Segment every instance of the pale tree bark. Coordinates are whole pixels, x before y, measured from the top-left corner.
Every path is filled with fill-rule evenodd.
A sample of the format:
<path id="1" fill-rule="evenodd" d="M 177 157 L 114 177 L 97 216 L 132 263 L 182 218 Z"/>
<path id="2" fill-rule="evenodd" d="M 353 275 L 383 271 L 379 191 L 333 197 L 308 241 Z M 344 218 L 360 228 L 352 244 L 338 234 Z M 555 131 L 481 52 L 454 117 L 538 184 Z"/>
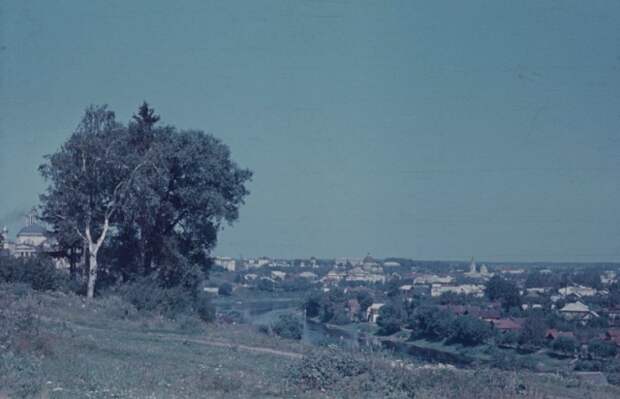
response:
<path id="1" fill-rule="evenodd" d="M 97 278 L 98 268 L 97 255 L 100 248 L 104 241 L 109 228 L 109 217 L 105 217 L 104 224 L 100 235 L 96 240 L 92 236 L 90 226 L 87 226 L 85 230 L 85 237 L 89 250 L 89 264 L 87 291 L 87 298 L 94 298 L 95 286 Z"/>

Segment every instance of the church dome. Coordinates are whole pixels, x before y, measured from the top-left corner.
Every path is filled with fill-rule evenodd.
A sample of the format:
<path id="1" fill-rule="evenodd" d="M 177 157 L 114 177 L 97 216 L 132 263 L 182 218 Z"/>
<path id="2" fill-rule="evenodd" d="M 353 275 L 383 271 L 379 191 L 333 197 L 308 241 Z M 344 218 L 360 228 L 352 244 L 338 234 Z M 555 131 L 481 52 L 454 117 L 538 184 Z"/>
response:
<path id="1" fill-rule="evenodd" d="M 26 236 L 24 235 L 33 236 L 44 236 L 47 232 L 45 228 L 38 224 L 34 223 L 32 224 L 27 226 L 21 229 L 17 234 L 19 236 Z"/>

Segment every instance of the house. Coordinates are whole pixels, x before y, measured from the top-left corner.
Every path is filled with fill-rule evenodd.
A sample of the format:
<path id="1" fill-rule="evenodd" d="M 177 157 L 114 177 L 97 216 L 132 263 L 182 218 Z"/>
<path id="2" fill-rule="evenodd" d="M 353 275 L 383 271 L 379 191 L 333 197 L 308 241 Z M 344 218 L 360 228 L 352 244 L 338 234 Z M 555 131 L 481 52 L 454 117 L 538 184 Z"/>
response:
<path id="1" fill-rule="evenodd" d="M 566 304 L 563 308 L 559 310 L 560 314 L 567 319 L 572 320 L 581 320 L 583 321 L 599 317 L 599 315 L 595 312 L 591 311 L 589 307 L 581 302 L 578 301 Z"/>
<path id="2" fill-rule="evenodd" d="M 228 257 L 216 257 L 212 260 L 214 261 L 214 265 L 224 268 L 226 270 L 233 272 L 236 270 L 237 263 L 235 259 Z"/>
<path id="3" fill-rule="evenodd" d="M 274 271 L 276 270 L 272 271 L 271 272 L 271 278 L 275 280 L 284 280 L 287 274 L 285 272 L 279 271 Z"/>
<path id="4" fill-rule="evenodd" d="M 259 257 L 261 258 L 247 260 L 245 264 L 246 268 L 260 268 L 268 265 L 272 262 L 269 258 L 265 257 Z"/>
<path id="5" fill-rule="evenodd" d="M 368 307 L 366 313 L 366 317 L 367 321 L 375 324 L 378 318 L 380 309 L 385 305 L 382 303 L 375 303 Z"/>
<path id="6" fill-rule="evenodd" d="M 204 286 L 203 291 L 209 294 L 217 296 L 219 292 L 219 291 L 218 287 L 205 287 Z"/>
<path id="7" fill-rule="evenodd" d="M 573 286 L 569 286 L 563 287 L 558 290 L 559 294 L 565 297 L 570 295 L 574 295 L 578 297 L 583 297 L 594 296 L 600 293 L 596 289 L 589 287 L 578 285 Z"/>
<path id="8" fill-rule="evenodd" d="M 321 280 L 325 283 L 334 283 L 339 281 L 346 277 L 346 272 L 335 269 L 333 269 L 326 274 Z"/>
<path id="9" fill-rule="evenodd" d="M 610 328 L 612 329 L 608 329 L 605 335 L 605 339 L 610 341 L 614 343 L 618 346 L 620 346 L 620 328 Z"/>
<path id="10" fill-rule="evenodd" d="M 484 294 L 484 286 L 482 285 L 469 284 L 455 285 L 451 285 L 433 284 L 431 287 L 431 296 L 436 297 L 440 296 L 444 293 L 452 293 L 469 295 L 473 295 L 481 298 Z"/>
<path id="11" fill-rule="evenodd" d="M 615 305 L 615 306 L 608 309 L 608 317 L 610 325 L 616 326 L 620 326 L 620 305 Z"/>
<path id="12" fill-rule="evenodd" d="M 307 271 L 306 271 L 299 273 L 298 277 L 304 278 L 310 280 L 314 280 L 318 278 L 317 274 Z"/>
<path id="13" fill-rule="evenodd" d="M 510 332 L 519 332 L 522 328 L 522 320 L 518 319 L 510 318 L 503 318 L 497 319 L 490 320 L 490 324 L 499 331 L 503 333 Z"/>
<path id="14" fill-rule="evenodd" d="M 354 281 L 375 283 L 376 282 L 385 282 L 385 276 L 376 272 L 376 270 L 368 270 L 368 268 L 363 268 L 358 266 L 350 270 L 346 273 L 346 281 L 354 282 Z"/>
<path id="15" fill-rule="evenodd" d="M 420 275 L 416 276 L 413 282 L 414 285 L 422 285 L 445 284 L 450 284 L 455 281 L 454 277 L 450 276 L 444 276 L 444 277 L 436 275 Z"/>
<path id="16" fill-rule="evenodd" d="M 399 287 L 399 290 L 404 294 L 411 294 L 409 293 L 413 292 L 413 285 L 407 284 L 409 285 L 403 285 Z"/>

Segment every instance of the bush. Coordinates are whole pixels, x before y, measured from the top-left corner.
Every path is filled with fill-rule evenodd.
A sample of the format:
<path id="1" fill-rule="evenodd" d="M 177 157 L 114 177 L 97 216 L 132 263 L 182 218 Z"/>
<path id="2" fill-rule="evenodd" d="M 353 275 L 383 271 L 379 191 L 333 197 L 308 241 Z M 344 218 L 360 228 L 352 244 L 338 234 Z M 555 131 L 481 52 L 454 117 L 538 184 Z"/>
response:
<path id="1" fill-rule="evenodd" d="M 467 346 L 475 346 L 484 343 L 491 335 L 491 328 L 487 323 L 483 321 L 470 316 L 460 316 L 455 318 L 452 324 L 452 334 L 449 340 Z"/>
<path id="2" fill-rule="evenodd" d="M 181 285 L 170 287 L 163 287 L 157 279 L 152 277 L 145 277 L 128 284 L 122 285 L 119 290 L 122 297 L 141 311 L 148 311 L 160 313 L 166 317 L 173 319 L 180 315 L 187 315 L 196 314 L 204 321 L 212 321 L 215 317 L 215 309 L 206 294 L 200 291 L 189 288 L 185 285 Z"/>
<path id="3" fill-rule="evenodd" d="M 593 340 L 588 346 L 588 351 L 593 355 L 599 357 L 614 357 L 617 353 L 617 349 L 614 343 L 608 341 L 598 340 Z"/>
<path id="4" fill-rule="evenodd" d="M 232 295 L 233 290 L 233 286 L 229 283 L 225 283 L 221 284 L 218 290 L 218 294 L 222 296 L 228 296 Z"/>
<path id="5" fill-rule="evenodd" d="M 414 312 L 409 325 L 413 328 L 412 338 L 425 337 L 425 338 L 438 340 L 448 338 L 452 335 L 452 324 L 454 317 L 451 313 L 432 306 L 420 306 Z"/>
<path id="6" fill-rule="evenodd" d="M 297 316 L 286 314 L 280 316 L 277 322 L 272 325 L 273 332 L 283 338 L 290 339 L 300 340 L 302 337 L 303 329 L 303 325 Z"/>
<path id="7" fill-rule="evenodd" d="M 50 290 L 71 290 L 71 285 L 69 276 L 55 267 L 51 259 L 47 256 L 42 255 L 30 258 L 22 258 L 0 257 L 0 282 L 13 283 L 24 283 L 30 285 L 33 289 L 41 291 Z"/>
<path id="8" fill-rule="evenodd" d="M 195 306 L 195 310 L 200 319 L 206 322 L 211 322 L 215 320 L 215 315 L 216 311 L 214 306 L 207 295 L 201 294 L 196 299 Z"/>
<path id="9" fill-rule="evenodd" d="M 377 320 L 377 324 L 381 329 L 379 332 L 380 335 L 390 335 L 401 330 L 401 321 L 397 312 L 393 305 L 387 304 L 380 308 L 379 315 Z"/>
<path id="10" fill-rule="evenodd" d="M 260 290 L 269 292 L 273 292 L 275 289 L 275 285 L 273 281 L 267 278 L 262 278 L 258 280 L 257 288 Z"/>
<path id="11" fill-rule="evenodd" d="M 564 353 L 569 354 L 573 354 L 577 348 L 577 341 L 571 337 L 561 336 L 553 341 L 552 346 L 553 350 Z"/>

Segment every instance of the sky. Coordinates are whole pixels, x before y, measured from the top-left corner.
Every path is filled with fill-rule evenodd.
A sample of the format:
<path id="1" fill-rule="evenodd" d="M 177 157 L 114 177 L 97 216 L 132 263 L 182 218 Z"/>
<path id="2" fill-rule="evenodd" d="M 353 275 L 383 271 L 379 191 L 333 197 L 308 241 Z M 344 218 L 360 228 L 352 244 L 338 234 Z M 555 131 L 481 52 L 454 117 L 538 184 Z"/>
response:
<path id="1" fill-rule="evenodd" d="M 340 0 L 180 1 L 0 1 L 0 223 L 8 226 L 13 234 L 26 222 L 22 215 L 35 204 L 45 185 L 36 167 L 70 135 L 88 104 L 107 104 L 126 122 L 144 99 L 151 103 L 166 124 L 208 131 L 228 144 L 237 163 L 254 171 L 250 194 L 236 224 L 221 231 L 216 254 L 232 256 L 315 257 L 365 256 L 425 259 L 509 261 L 620 261 L 620 1 L 356 1 Z"/>

